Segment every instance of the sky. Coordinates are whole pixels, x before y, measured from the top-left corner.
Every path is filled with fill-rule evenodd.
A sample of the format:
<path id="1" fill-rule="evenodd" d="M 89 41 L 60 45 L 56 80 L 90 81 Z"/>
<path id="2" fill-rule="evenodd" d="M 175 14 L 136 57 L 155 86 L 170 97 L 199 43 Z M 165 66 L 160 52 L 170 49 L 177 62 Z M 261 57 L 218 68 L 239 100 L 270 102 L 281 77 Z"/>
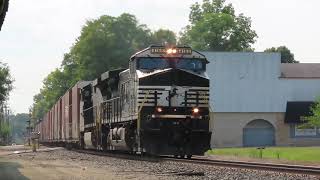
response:
<path id="1" fill-rule="evenodd" d="M 106 15 L 117 16 L 125 12 L 135 15 L 141 24 L 145 24 L 153 30 L 161 28 L 171 29 L 177 33 L 188 24 L 188 17 L 190 9 L 190 5 L 198 1 L 195 0 L 181 0 L 177 1 L 167 0 L 58 0 L 32 0 L 32 3 L 24 0 L 11 0 L 8 13 L 1 31 L 0 32 L 0 61 L 7 63 L 11 70 L 11 74 L 15 80 L 14 85 L 14 89 L 10 95 L 9 104 L 14 113 L 19 113 L 28 112 L 28 108 L 32 105 L 34 95 L 38 93 L 42 85 L 43 79 L 52 71 L 60 66 L 64 53 L 68 52 L 75 40 L 80 34 L 81 28 L 87 20 L 95 19 L 102 15 Z M 300 1 L 302 0 L 259 0 L 227 0 L 227 3 L 232 3 L 236 9 L 236 13 L 241 13 L 252 18 L 252 27 L 257 33 L 259 37 L 254 45 L 255 51 L 262 51 L 267 48 L 275 46 L 286 45 L 295 55 L 297 61 L 308 63 L 320 63 L 320 47 L 317 42 L 320 42 L 320 23 L 317 23 L 320 16 L 320 1 L 316 0 Z"/>

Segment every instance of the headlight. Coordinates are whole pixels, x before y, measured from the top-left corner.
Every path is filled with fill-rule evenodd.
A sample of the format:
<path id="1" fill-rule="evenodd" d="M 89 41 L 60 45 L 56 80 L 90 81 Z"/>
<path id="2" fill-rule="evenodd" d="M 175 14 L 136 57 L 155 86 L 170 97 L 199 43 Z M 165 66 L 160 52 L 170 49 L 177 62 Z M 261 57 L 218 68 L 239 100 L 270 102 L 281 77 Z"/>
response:
<path id="1" fill-rule="evenodd" d="M 172 53 L 174 54 L 178 52 L 177 51 L 176 49 L 172 49 Z"/>
<path id="2" fill-rule="evenodd" d="M 192 112 L 193 110 L 193 113 L 199 113 L 199 108 L 193 108 Z"/>
<path id="3" fill-rule="evenodd" d="M 161 107 L 157 107 L 156 110 L 157 112 L 161 113 L 163 111 Z"/>
<path id="4" fill-rule="evenodd" d="M 166 53 L 169 54 L 176 54 L 177 53 L 177 49 L 174 49 L 170 48 L 166 50 Z"/>

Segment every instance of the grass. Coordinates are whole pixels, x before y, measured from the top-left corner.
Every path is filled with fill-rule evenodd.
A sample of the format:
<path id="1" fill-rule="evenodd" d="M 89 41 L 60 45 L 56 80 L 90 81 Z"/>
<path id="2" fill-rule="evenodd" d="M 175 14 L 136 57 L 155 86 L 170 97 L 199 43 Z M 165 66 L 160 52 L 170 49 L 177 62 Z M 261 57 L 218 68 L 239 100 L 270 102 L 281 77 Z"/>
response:
<path id="1" fill-rule="evenodd" d="M 272 147 L 263 149 L 251 148 L 229 148 L 217 149 L 209 150 L 207 153 L 211 155 L 215 155 L 234 156 L 242 157 L 259 158 L 272 159 L 287 160 L 291 161 L 312 162 L 320 162 L 320 147 Z"/>

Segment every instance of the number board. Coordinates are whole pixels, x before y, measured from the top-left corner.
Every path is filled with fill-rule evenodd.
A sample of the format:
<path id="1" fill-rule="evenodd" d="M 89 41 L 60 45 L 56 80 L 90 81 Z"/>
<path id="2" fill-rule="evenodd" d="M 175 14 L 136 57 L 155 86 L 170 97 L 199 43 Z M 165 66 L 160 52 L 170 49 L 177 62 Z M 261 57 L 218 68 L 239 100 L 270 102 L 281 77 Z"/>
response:
<path id="1" fill-rule="evenodd" d="M 156 47 L 151 47 L 151 49 L 150 49 L 152 54 L 192 54 L 192 49 L 190 48 L 172 48 Z M 168 53 L 168 50 L 171 49 L 171 53 Z M 175 53 L 174 51 L 175 49 Z"/>

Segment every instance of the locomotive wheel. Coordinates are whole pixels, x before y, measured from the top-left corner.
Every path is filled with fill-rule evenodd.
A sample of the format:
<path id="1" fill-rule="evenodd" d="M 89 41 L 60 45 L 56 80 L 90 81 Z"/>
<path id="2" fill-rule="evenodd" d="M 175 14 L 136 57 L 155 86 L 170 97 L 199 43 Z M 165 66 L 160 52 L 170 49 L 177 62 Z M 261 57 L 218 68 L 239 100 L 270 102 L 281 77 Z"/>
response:
<path id="1" fill-rule="evenodd" d="M 182 153 L 179 157 L 180 159 L 184 159 L 185 157 L 184 153 L 183 155 Z"/>
<path id="2" fill-rule="evenodd" d="M 192 157 L 192 155 L 187 155 L 187 159 L 191 159 Z"/>

